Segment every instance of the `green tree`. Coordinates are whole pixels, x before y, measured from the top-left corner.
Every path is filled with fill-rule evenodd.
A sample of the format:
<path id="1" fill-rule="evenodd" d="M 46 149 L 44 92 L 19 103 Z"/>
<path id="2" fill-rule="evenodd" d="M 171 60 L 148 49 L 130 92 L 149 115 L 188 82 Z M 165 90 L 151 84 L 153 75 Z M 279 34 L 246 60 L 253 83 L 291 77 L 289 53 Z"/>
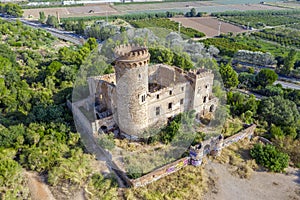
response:
<path id="1" fill-rule="evenodd" d="M 20 165 L 14 160 L 12 159 L 16 156 L 16 151 L 11 149 L 0 149 L 0 198 L 3 199 L 26 199 L 30 198 L 29 193 L 29 191 L 25 184 L 23 171 Z"/>
<path id="2" fill-rule="evenodd" d="M 238 82 L 238 77 L 237 73 L 234 70 L 231 65 L 227 64 L 228 65 L 225 65 L 222 63 L 219 70 L 225 87 L 229 89 L 234 88 L 238 85 L 239 81 Z"/>
<path id="3" fill-rule="evenodd" d="M 195 8 L 192 8 L 190 12 L 191 12 L 191 17 L 195 17 L 197 14 L 197 12 Z"/>
<path id="4" fill-rule="evenodd" d="M 48 66 L 46 70 L 47 74 L 47 76 L 55 76 L 56 73 L 60 70 L 63 65 L 63 64 L 57 61 L 52 61 L 50 65 Z"/>
<path id="5" fill-rule="evenodd" d="M 256 161 L 257 163 L 262 165 L 267 168 L 271 171 L 277 172 L 281 172 L 288 166 L 289 160 L 289 156 L 285 153 L 281 152 L 274 147 L 276 146 L 268 145 L 263 146 L 262 144 L 256 144 L 252 150 L 251 148 L 250 154 Z"/>
<path id="6" fill-rule="evenodd" d="M 94 173 L 88 183 L 88 191 L 92 192 L 89 195 L 89 199 L 95 200 L 100 199 L 107 200 L 116 199 L 117 197 L 117 183 L 115 178 L 110 176 L 103 177 L 103 175 L 99 173 Z"/>
<path id="7" fill-rule="evenodd" d="M 279 126 L 274 126 L 276 125 L 272 124 L 270 129 L 270 133 L 273 138 L 278 139 L 282 139 L 284 138 L 284 134 L 282 130 Z"/>
<path id="8" fill-rule="evenodd" d="M 285 99 L 281 96 L 272 96 L 274 97 L 270 97 L 262 99 L 260 104 L 259 106 L 258 113 L 261 118 L 265 120 L 270 124 L 274 124 L 280 126 L 291 126 L 296 124 L 299 119 L 299 113 L 297 107 L 295 103 L 287 99 Z"/>
<path id="9" fill-rule="evenodd" d="M 46 23 L 46 24 L 55 28 L 57 28 L 59 26 L 57 17 L 48 15 L 48 17 Z"/>
<path id="10" fill-rule="evenodd" d="M 90 52 L 91 51 L 97 48 L 98 47 L 98 43 L 96 39 L 94 38 L 87 38 L 89 39 L 85 42 L 84 46 L 88 48 L 89 48 Z"/>
<path id="11" fill-rule="evenodd" d="M 254 86 L 255 84 L 255 75 L 251 73 L 243 72 L 238 75 L 239 84 L 240 82 L 239 88 L 250 88 Z"/>
<path id="12" fill-rule="evenodd" d="M 44 23 L 46 19 L 46 17 L 44 11 L 40 11 L 42 12 L 39 12 L 39 22 Z"/>
<path id="13" fill-rule="evenodd" d="M 21 7 L 19 5 L 11 3 L 7 3 L 5 4 L 0 4 L 2 5 L 1 8 L 2 6 L 1 12 L 5 14 L 11 15 L 15 17 L 22 17 L 23 13 L 23 11 Z"/>
<path id="14" fill-rule="evenodd" d="M 93 157 L 93 156 L 88 154 L 84 154 L 82 150 L 80 149 L 75 149 L 70 152 L 71 156 L 68 158 L 63 158 L 59 161 L 58 165 L 52 168 L 49 172 L 48 181 L 51 185 L 55 186 L 57 185 L 61 185 L 65 182 L 70 183 L 78 187 L 82 187 L 86 182 L 89 176 L 92 171 L 91 164 Z"/>
<path id="15" fill-rule="evenodd" d="M 283 65 L 282 73 L 287 74 L 289 74 L 291 70 L 293 70 L 295 62 L 296 62 L 297 56 L 297 51 L 295 49 L 291 49 L 288 55 L 286 56 L 288 57 L 285 57 Z"/>
<path id="16" fill-rule="evenodd" d="M 269 69 L 263 69 L 256 75 L 255 79 L 256 83 L 256 85 L 261 85 L 259 86 L 266 87 L 268 85 L 272 85 L 278 78 L 278 76 L 273 70 Z"/>

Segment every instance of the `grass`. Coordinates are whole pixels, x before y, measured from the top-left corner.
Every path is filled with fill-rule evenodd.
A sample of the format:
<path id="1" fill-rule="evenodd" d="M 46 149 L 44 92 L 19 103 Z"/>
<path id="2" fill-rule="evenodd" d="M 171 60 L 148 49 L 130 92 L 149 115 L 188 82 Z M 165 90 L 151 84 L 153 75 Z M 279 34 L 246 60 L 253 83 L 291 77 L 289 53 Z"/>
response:
<path id="1" fill-rule="evenodd" d="M 241 178 L 250 178 L 254 170 L 258 169 L 258 165 L 256 164 L 255 160 L 251 158 L 250 154 L 250 150 L 255 142 L 250 142 L 246 139 L 243 140 L 233 144 L 230 146 L 222 150 L 222 152 L 220 156 L 216 158 L 216 161 L 222 164 L 228 164 L 229 166 L 230 173 Z"/>
<path id="2" fill-rule="evenodd" d="M 206 174 L 202 167 L 195 167 L 190 165 L 182 169 L 159 180 L 144 187 L 138 188 L 130 188 L 125 191 L 125 195 L 126 199 L 135 200 L 150 200 L 171 199 L 195 199 L 196 196 L 200 200 L 204 192 L 208 190 L 208 182 L 209 178 Z"/>

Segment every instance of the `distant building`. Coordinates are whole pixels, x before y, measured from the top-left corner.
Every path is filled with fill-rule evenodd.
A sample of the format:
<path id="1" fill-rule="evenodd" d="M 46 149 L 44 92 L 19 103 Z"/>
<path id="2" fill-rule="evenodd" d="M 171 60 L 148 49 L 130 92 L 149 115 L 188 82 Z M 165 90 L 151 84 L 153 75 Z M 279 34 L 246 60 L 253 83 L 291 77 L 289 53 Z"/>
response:
<path id="1" fill-rule="evenodd" d="M 183 112 L 191 110 L 195 110 L 197 114 L 196 117 L 199 118 L 207 113 L 215 111 L 218 102 L 212 93 L 212 89 L 214 76 L 211 71 L 204 69 L 199 69 L 186 72 L 179 68 L 162 64 L 158 64 L 149 66 L 150 59 L 150 55 L 146 47 L 131 45 L 125 46 L 123 45 L 115 49 L 116 58 L 115 63 L 115 73 L 106 75 L 88 78 L 90 98 L 95 98 L 95 105 L 94 109 L 97 119 L 92 130 L 104 131 L 105 132 L 117 127 L 120 129 L 121 134 L 131 138 L 139 135 L 148 128 L 160 124 L 165 124 L 171 118 Z"/>

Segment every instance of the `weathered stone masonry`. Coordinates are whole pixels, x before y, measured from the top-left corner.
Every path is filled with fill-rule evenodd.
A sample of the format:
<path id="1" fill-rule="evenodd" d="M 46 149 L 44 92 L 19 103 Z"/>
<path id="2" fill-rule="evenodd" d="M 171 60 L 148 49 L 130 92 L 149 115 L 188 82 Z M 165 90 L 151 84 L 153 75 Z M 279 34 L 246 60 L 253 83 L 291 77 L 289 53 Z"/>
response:
<path id="1" fill-rule="evenodd" d="M 202 143 L 190 148 L 190 156 L 182 158 L 164 166 L 157 169 L 139 178 L 135 179 L 127 179 L 131 186 L 136 187 L 144 186 L 163 177 L 175 172 L 186 166 L 190 164 L 195 166 L 199 166 L 202 164 L 202 160 L 205 156 L 210 155 L 217 156 L 221 153 L 222 149 L 229 146 L 234 143 L 246 138 L 251 139 L 254 133 L 256 126 L 257 125 L 253 124 L 245 128 L 245 129 L 234 135 L 225 139 L 220 135 L 204 141 Z"/>
<path id="2" fill-rule="evenodd" d="M 165 124 L 171 118 L 180 113 L 191 110 L 195 110 L 199 118 L 207 113 L 215 111 L 218 101 L 212 94 L 212 90 L 214 75 L 210 70 L 202 69 L 192 70 L 186 73 L 180 68 L 163 64 L 158 64 L 149 66 L 150 59 L 150 55 L 147 48 L 133 45 L 123 45 L 115 49 L 116 58 L 115 62 L 115 74 L 111 74 L 97 77 L 92 77 L 88 78 L 90 94 L 90 98 L 96 98 L 96 104 L 95 111 L 97 119 L 96 122 L 95 132 L 102 132 L 103 127 L 109 129 L 112 123 L 105 125 L 108 117 L 112 118 L 116 125 L 120 130 L 122 134 L 131 138 L 138 137 L 142 137 L 141 134 L 146 130 L 158 124 Z"/>

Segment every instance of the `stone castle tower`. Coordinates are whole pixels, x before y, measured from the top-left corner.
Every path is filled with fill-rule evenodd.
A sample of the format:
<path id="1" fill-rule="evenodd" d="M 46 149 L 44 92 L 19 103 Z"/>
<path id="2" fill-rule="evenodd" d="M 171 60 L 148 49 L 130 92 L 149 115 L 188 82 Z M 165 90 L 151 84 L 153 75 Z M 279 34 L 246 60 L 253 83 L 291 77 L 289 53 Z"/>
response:
<path id="1" fill-rule="evenodd" d="M 144 129 L 148 127 L 148 106 L 147 102 L 148 82 L 148 66 L 150 59 L 150 55 L 147 48 L 141 46 L 133 45 L 121 45 L 115 49 L 115 54 L 116 58 L 115 63 L 116 85 L 117 101 L 117 120 L 120 130 L 128 134 L 133 135 L 137 135 L 142 133 Z"/>

